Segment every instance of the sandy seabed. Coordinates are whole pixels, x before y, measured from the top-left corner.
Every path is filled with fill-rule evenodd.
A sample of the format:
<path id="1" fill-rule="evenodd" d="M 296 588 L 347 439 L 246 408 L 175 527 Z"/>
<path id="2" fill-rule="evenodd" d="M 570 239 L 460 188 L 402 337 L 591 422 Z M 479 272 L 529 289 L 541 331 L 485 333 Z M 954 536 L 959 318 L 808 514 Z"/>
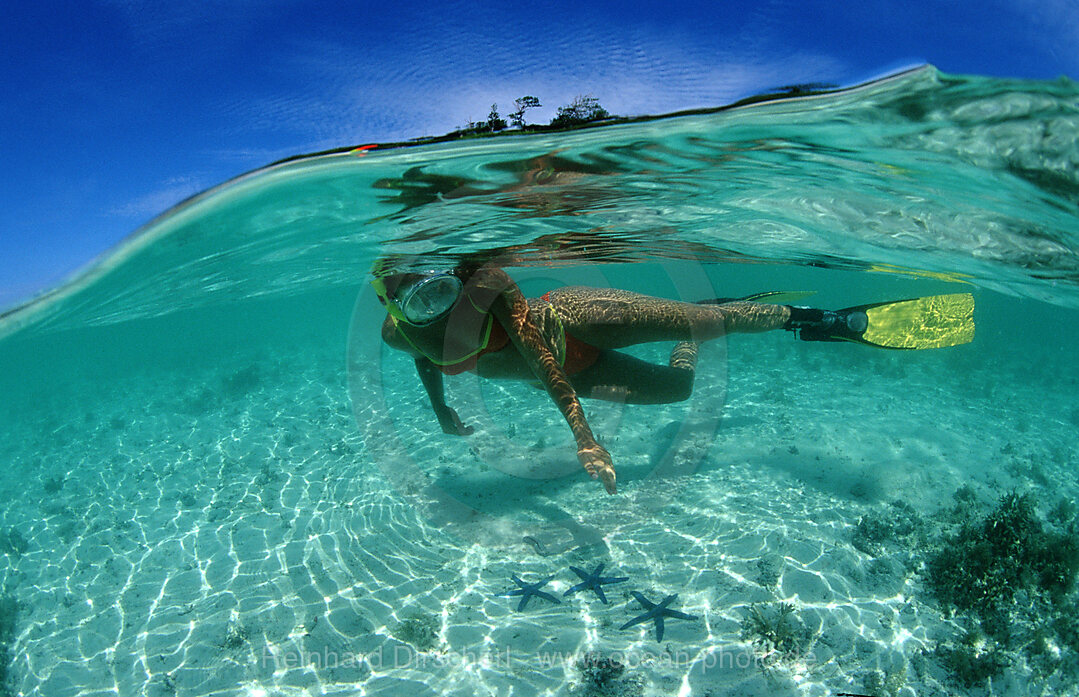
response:
<path id="1" fill-rule="evenodd" d="M 959 643 L 965 622 L 939 603 L 925 581 L 925 549 L 897 538 L 857 543 L 860 520 L 917 516 L 931 534 L 943 531 L 954 493 L 965 485 L 988 510 L 1005 491 L 1030 491 L 1047 507 L 1061 497 L 1076 499 L 1075 396 L 1054 366 L 1020 370 L 981 365 L 964 349 L 914 354 L 791 343 L 788 337 L 738 337 L 719 366 L 705 352 L 692 404 L 624 408 L 586 403 L 599 439 L 611 450 L 620 473 L 620 493 L 612 498 L 577 469 L 568 430 L 541 394 L 523 385 L 485 385 L 483 405 L 457 404 L 463 419 L 478 426 L 468 439 L 441 435 L 406 361 L 380 367 L 397 380 L 392 405 L 351 404 L 340 353 L 235 358 L 201 374 L 145 374 L 86 389 L 16 421 L 0 454 L 6 465 L 0 580 L 17 608 L 10 624 L 11 694 L 47 697 L 103 695 L 793 695 L 1078 694 L 1075 650 L 1062 646 L 1049 671 L 1018 650 L 993 681 L 961 688 L 938 648 Z M 387 408 L 413 462 L 428 480 L 392 472 L 398 463 L 374 456 L 364 410 Z M 619 629 L 642 611 L 631 590 L 655 602 L 677 593 L 671 606 L 698 619 L 669 619 L 660 643 L 651 622 Z M 422 503 L 429 483 L 476 510 L 475 521 L 447 524 Z M 570 565 L 590 570 L 602 563 L 606 574 L 631 580 L 607 586 L 608 605 L 589 592 L 563 595 L 578 580 Z M 558 605 L 536 597 L 518 613 L 512 574 L 530 583 L 553 575 L 545 589 L 562 599 Z M 666 456 L 683 469 L 678 477 L 656 479 L 652 469 Z M 463 382 L 447 384 L 450 403 Z"/>

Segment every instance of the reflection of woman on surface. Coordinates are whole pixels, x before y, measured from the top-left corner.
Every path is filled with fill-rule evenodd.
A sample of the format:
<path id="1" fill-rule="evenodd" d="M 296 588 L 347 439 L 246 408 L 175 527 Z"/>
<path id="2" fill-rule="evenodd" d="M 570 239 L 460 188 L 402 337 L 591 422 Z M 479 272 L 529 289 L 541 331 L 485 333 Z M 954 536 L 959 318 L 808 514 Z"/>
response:
<path id="1" fill-rule="evenodd" d="M 887 346 L 886 342 L 866 339 L 870 314 L 878 308 L 914 302 L 874 305 L 835 312 L 741 300 L 710 300 L 691 304 L 619 290 L 571 286 L 551 291 L 540 298 L 525 298 L 514 282 L 500 267 L 463 263 L 450 271 L 385 273 L 377 271 L 373 284 L 388 313 L 381 332 L 384 342 L 411 355 L 444 433 L 468 436 L 472 431 L 445 402 L 442 375 L 473 371 L 482 377 L 538 380 L 565 416 L 576 440 L 578 459 L 592 478 L 600 478 L 609 494 L 616 492 L 616 476 L 609 453 L 596 440 L 584 415 L 578 396 L 644 404 L 683 401 L 692 393 L 698 343 L 732 333 L 791 329 L 807 340 L 848 340 Z M 615 350 L 640 343 L 677 341 L 666 366 L 647 363 Z M 974 330 L 971 322 L 969 335 L 959 333 L 943 346 L 970 340 Z M 969 322 L 972 299 L 969 308 L 960 308 Z"/>

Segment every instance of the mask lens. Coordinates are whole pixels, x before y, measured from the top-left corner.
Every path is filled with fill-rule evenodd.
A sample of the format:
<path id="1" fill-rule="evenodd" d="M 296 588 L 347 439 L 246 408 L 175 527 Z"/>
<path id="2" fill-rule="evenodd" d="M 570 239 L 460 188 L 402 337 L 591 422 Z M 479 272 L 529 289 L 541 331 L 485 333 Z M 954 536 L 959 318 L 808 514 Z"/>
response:
<path id="1" fill-rule="evenodd" d="M 429 324 L 449 311 L 457 301 L 462 291 L 462 282 L 455 276 L 446 274 L 420 280 L 403 293 L 400 303 L 401 310 L 408 322 L 415 325 Z"/>

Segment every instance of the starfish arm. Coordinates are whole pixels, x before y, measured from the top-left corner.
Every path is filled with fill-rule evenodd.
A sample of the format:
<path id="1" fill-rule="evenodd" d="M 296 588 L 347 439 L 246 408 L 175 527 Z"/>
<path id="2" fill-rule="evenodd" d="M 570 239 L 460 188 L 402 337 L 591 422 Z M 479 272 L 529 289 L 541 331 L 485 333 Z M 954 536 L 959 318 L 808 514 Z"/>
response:
<path id="1" fill-rule="evenodd" d="M 665 626 L 664 628 L 664 624 L 663 615 L 659 615 L 655 617 L 656 637 L 657 642 L 661 642 L 663 637 Z"/>
<path id="2" fill-rule="evenodd" d="M 604 563 L 600 563 L 590 575 L 593 577 L 599 577 L 605 565 Z"/>
<path id="3" fill-rule="evenodd" d="M 561 601 L 555 596 L 547 592 L 541 591 L 535 591 L 533 594 L 556 604 L 560 604 Z"/>
<path id="4" fill-rule="evenodd" d="M 636 591 L 630 591 L 633 596 L 640 604 L 645 610 L 651 610 L 657 606 L 650 601 L 646 599 L 643 595 Z"/>
<path id="5" fill-rule="evenodd" d="M 691 615 L 678 611 L 670 610 L 666 610 L 665 615 L 669 617 L 686 620 L 695 620 L 699 617 Z"/>
<path id="6" fill-rule="evenodd" d="M 581 590 L 588 588 L 588 583 L 580 583 L 570 587 L 563 595 L 566 596 L 573 594 Z"/>
<path id="7" fill-rule="evenodd" d="M 594 589 L 595 592 L 603 604 L 607 604 L 607 600 L 601 586 L 597 585 Z"/>
<path id="8" fill-rule="evenodd" d="M 677 594 L 673 594 L 666 597 L 659 603 L 658 607 L 665 609 L 677 598 Z"/>
<path id="9" fill-rule="evenodd" d="M 624 582 L 630 579 L 627 577 L 603 577 L 598 579 L 598 582 L 602 584 L 608 584 Z"/>
<path id="10" fill-rule="evenodd" d="M 644 622 L 653 619 L 650 613 L 646 613 L 633 618 L 620 627 L 620 630 L 624 630 L 630 627 Z"/>
<path id="11" fill-rule="evenodd" d="M 560 603 L 559 600 L 549 593 L 538 590 L 549 582 L 555 577 L 553 575 L 533 584 L 527 584 L 515 575 L 511 575 L 512 580 L 519 586 L 519 588 L 508 592 L 504 595 L 511 596 L 521 595 L 522 597 L 517 609 L 518 613 L 524 610 L 529 600 L 532 596 L 536 595 L 555 603 Z"/>
<path id="12" fill-rule="evenodd" d="M 590 575 L 583 570 L 579 568 L 574 566 L 570 566 L 569 569 L 573 572 L 579 577 L 583 580 L 587 580 Z"/>

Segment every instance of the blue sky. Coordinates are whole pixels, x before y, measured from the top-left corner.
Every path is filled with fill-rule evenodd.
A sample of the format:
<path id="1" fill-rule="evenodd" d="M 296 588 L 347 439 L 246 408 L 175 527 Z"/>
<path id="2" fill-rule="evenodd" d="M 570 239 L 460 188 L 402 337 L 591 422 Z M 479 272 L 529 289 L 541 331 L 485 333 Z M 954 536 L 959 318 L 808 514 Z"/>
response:
<path id="1" fill-rule="evenodd" d="M 577 94 L 592 93 L 613 113 L 629 115 L 717 105 L 782 84 L 816 81 L 851 84 L 926 61 L 947 72 L 1041 79 L 1079 76 L 1079 1 L 1073 0 L 985 0 L 976 4 L 943 0 L 863 0 L 854 4 L 808 0 L 734 0 L 678 3 L 601 1 L 372 3 L 364 1 L 225 0 L 210 3 L 181 0 L 13 0 L 0 18 L 0 141 L 4 172 L 0 194 L 0 308 L 56 283 L 182 198 L 283 156 L 337 146 L 438 134 L 485 116 L 492 101 L 506 109 L 518 95 L 536 94 L 546 108 L 530 113 L 530 121 L 543 122 Z"/>

